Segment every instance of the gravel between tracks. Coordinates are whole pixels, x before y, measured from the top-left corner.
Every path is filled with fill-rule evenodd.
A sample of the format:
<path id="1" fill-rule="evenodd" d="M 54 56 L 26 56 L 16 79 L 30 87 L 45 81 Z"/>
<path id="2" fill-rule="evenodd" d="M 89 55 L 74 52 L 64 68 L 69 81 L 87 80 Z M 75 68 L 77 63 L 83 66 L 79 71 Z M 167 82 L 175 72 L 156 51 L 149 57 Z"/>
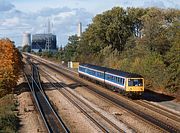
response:
<path id="1" fill-rule="evenodd" d="M 160 132 L 159 130 L 150 125 L 146 123 L 134 116 L 130 114 L 126 111 L 118 107 L 117 107 L 111 103 L 108 102 L 103 99 L 102 99 L 91 93 L 82 87 L 79 87 L 75 85 L 74 90 L 71 90 L 76 92 L 80 95 L 85 99 L 88 101 L 99 110 L 103 113 L 109 116 L 113 119 L 117 120 L 123 124 L 123 122 L 125 126 L 126 122 L 128 125 L 134 129 L 139 132 L 145 132 L 149 133 L 156 132 Z M 63 77 L 56 73 L 51 72 L 52 74 L 53 75 L 57 77 L 67 84 L 67 85 L 72 86 L 74 82 L 70 80 L 65 77 Z M 47 68 L 45 69 L 49 71 Z M 55 98 L 54 100 L 56 100 Z"/>
<path id="2" fill-rule="evenodd" d="M 94 132 L 92 133 L 100 132 L 100 131 L 89 119 L 84 116 L 82 112 L 81 112 L 76 108 L 74 108 L 72 104 L 61 94 L 60 94 L 58 90 L 53 90 L 52 86 L 49 83 L 47 87 L 47 84 L 45 88 L 48 87 L 48 91 L 46 91 L 46 93 L 50 100 L 55 106 L 56 107 L 59 114 L 63 120 L 70 130 L 72 132 L 84 133 L 85 132 Z M 41 77 L 41 79 L 45 84 L 49 82 L 45 79 Z"/>

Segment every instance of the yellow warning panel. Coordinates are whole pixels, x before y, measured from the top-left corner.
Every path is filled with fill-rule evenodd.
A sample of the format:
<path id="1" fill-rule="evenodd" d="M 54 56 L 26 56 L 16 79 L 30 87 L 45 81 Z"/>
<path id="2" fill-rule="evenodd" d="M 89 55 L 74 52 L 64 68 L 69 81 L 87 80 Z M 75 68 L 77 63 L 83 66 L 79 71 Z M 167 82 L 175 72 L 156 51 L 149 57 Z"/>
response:
<path id="1" fill-rule="evenodd" d="M 72 68 L 78 68 L 79 66 L 79 62 L 72 62 Z"/>
<path id="2" fill-rule="evenodd" d="M 78 68 L 79 66 L 79 62 L 74 62 L 70 61 L 69 63 L 68 61 L 68 67 L 71 68 Z"/>

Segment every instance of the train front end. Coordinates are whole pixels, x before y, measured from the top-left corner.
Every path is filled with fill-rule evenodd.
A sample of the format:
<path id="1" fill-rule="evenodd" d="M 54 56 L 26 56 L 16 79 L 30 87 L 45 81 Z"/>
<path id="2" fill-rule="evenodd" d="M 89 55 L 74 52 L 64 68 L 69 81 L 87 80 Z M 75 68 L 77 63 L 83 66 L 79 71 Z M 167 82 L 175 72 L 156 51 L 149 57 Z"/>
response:
<path id="1" fill-rule="evenodd" d="M 139 96 L 143 94 L 144 90 L 144 78 L 127 78 L 126 83 L 126 91 L 129 95 L 134 96 Z"/>

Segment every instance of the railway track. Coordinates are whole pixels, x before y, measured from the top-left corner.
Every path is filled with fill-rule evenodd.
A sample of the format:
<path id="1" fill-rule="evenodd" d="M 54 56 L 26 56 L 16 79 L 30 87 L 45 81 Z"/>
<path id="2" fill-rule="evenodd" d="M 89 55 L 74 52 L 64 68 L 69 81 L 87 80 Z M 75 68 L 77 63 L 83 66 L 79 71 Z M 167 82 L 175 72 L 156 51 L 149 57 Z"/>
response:
<path id="1" fill-rule="evenodd" d="M 127 103 L 124 103 L 121 101 L 112 97 L 105 93 L 98 90 L 91 86 L 87 86 L 86 88 L 90 91 L 92 91 L 97 94 L 105 98 L 105 99 L 110 101 L 121 107 L 122 107 L 129 112 L 133 113 L 134 114 L 142 119 L 143 119 L 147 122 L 166 132 L 180 132 L 180 129 L 169 124 L 164 121 L 159 120 L 155 117 L 152 116 L 148 114 L 145 113 L 147 112 L 142 112 L 134 108 L 127 105 Z M 60 68 L 64 70 L 63 71 L 58 69 L 59 68 L 53 67 L 53 65 L 50 66 L 46 64 L 42 61 L 40 61 L 42 64 L 51 69 L 57 72 L 62 74 L 71 79 L 82 84 L 82 85 L 87 84 L 83 82 L 78 78 L 75 79 L 71 74 L 67 74 L 69 73 L 67 69 L 63 69 L 62 67 Z M 166 117 L 171 118 L 173 119 L 174 118 L 170 116 L 167 112 L 167 111 L 164 110 L 164 113 L 161 114 L 168 116 Z M 151 109 L 155 111 L 155 109 L 149 108 Z M 156 111 L 157 112 L 161 113 L 162 112 Z M 176 119 L 174 120 L 178 120 L 180 119 Z M 144 104 L 143 106 L 145 106 Z"/>
<path id="2" fill-rule="evenodd" d="M 32 70 L 32 75 L 30 74 L 24 73 L 25 78 L 27 81 L 30 89 L 34 98 L 36 103 L 36 107 L 38 108 L 38 112 L 39 111 L 45 125 L 47 132 L 52 133 L 57 133 L 61 132 L 64 133 L 68 133 L 70 132 L 68 128 L 66 126 L 62 120 L 58 115 L 52 106 L 48 99 L 44 93 L 41 85 L 39 76 L 38 69 L 35 65 L 33 65 Z"/>
<path id="3" fill-rule="evenodd" d="M 173 112 L 161 107 L 150 103 L 146 101 L 138 100 L 134 102 L 136 102 L 136 103 L 153 111 L 166 117 L 168 118 L 166 119 L 170 119 L 173 120 L 173 121 L 178 123 L 178 121 L 180 125 L 180 115 L 176 114 L 178 113 L 173 113 Z"/>
<path id="4" fill-rule="evenodd" d="M 124 132 L 124 131 L 111 121 L 106 117 L 99 112 L 84 101 L 67 88 L 63 85 L 63 82 L 59 83 L 59 80 L 58 80 L 54 78 L 49 74 L 43 70 L 41 68 L 42 76 L 45 78 L 51 83 L 54 88 L 55 88 L 65 97 L 76 107 L 88 118 L 98 127 L 104 132 Z M 130 130 L 131 132 L 135 132 L 136 131 Z M 53 83 L 55 82 L 56 84 Z M 58 87 L 57 85 L 58 83 Z M 60 88 L 62 89 L 59 89 Z"/>

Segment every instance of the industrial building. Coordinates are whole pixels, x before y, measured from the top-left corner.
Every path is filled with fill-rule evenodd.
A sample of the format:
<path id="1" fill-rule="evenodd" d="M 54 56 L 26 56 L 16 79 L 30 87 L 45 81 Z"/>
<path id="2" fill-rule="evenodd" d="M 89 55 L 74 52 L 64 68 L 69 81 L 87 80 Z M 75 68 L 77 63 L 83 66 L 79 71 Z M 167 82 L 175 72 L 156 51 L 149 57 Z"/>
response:
<path id="1" fill-rule="evenodd" d="M 54 35 L 50 33 L 48 34 L 36 34 L 32 35 L 32 43 L 31 50 L 35 52 L 46 51 L 50 51 L 52 52 L 57 51 L 56 40 L 56 35 Z"/>

